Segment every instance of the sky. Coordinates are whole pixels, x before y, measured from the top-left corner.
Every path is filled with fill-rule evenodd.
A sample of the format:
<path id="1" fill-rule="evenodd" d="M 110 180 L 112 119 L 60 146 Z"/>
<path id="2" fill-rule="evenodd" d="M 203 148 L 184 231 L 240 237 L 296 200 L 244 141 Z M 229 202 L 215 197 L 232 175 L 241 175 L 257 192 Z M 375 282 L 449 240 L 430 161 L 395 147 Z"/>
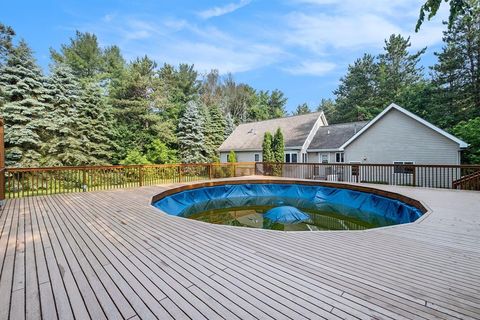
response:
<path id="1" fill-rule="evenodd" d="M 421 61 L 427 70 L 435 61 L 434 53 L 441 49 L 442 32 L 444 28 L 442 21 L 448 16 L 448 7 L 444 4 L 437 16 L 423 25 L 419 33 L 415 33 L 414 29 L 420 6 L 426 0 L 229 0 L 225 1 L 163 0 L 84 0 L 80 1 L 64 0 L 34 0 L 4 1 L 0 14 L 0 22 L 12 26 L 19 37 L 25 39 L 33 49 L 39 64 L 47 71 L 50 61 L 49 48 L 59 49 L 62 43 L 67 43 L 77 30 L 96 34 L 102 46 L 118 45 L 127 61 L 146 54 L 161 64 L 165 62 L 173 64 L 190 63 L 202 74 L 217 68 L 221 74 L 232 73 L 237 81 L 247 83 L 259 90 L 281 89 L 288 98 L 287 111 L 293 111 L 297 105 L 305 102 L 315 108 L 322 98 L 331 98 L 349 64 L 366 53 L 377 54 L 381 52 L 386 38 L 393 33 L 411 37 L 412 52 L 427 46 L 427 50 Z"/>

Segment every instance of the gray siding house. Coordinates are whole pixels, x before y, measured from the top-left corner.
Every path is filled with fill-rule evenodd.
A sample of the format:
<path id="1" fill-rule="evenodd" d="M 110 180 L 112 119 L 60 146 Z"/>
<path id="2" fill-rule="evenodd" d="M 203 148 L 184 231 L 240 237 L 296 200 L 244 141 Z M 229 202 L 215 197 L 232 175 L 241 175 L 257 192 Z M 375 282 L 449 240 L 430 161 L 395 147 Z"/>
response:
<path id="1" fill-rule="evenodd" d="M 262 143 L 264 133 L 268 131 L 273 132 L 280 127 L 285 136 L 285 162 L 336 163 L 374 163 L 397 164 L 460 164 L 460 153 L 468 144 L 419 117 L 395 104 L 391 104 L 385 110 L 372 120 L 368 122 L 364 121 L 330 125 L 322 112 L 244 124 L 239 125 L 219 148 L 221 162 L 226 162 L 228 153 L 232 150 L 236 152 L 238 161 L 262 161 Z"/>

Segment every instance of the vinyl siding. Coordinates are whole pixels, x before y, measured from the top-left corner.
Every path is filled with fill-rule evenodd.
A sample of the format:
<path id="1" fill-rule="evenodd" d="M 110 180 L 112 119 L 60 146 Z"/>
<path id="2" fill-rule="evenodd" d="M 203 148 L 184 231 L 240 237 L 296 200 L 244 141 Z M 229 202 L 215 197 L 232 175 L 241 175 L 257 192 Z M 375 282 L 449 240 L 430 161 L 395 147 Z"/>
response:
<path id="1" fill-rule="evenodd" d="M 345 148 L 345 162 L 356 161 L 360 161 L 363 163 L 385 163 L 389 164 L 395 161 L 413 161 L 417 164 L 459 164 L 459 145 L 399 111 L 393 109 L 387 113 L 376 123 Z"/>
<path id="2" fill-rule="evenodd" d="M 237 162 L 254 162 L 255 160 L 255 154 L 259 154 L 260 155 L 259 160 L 262 161 L 262 152 L 244 151 L 238 151 L 236 152 Z M 222 163 L 226 163 L 227 161 L 227 157 L 229 153 L 225 152 L 221 152 L 220 155 L 220 162 Z"/>

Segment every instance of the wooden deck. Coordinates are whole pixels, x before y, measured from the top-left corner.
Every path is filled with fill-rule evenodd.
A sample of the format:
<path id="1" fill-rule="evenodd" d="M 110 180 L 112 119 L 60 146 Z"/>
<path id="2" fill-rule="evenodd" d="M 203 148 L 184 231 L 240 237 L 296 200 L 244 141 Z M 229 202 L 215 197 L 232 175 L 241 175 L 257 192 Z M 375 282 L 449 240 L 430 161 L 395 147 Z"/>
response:
<path id="1" fill-rule="evenodd" d="M 335 232 L 284 232 L 220 226 L 165 215 L 150 205 L 151 197 L 168 187 L 159 186 L 121 190 L 36 197 L 8 200 L 0 214 L 0 319 L 155 319 L 320 319 L 420 319 L 480 319 L 480 192 L 438 190 L 385 186 L 379 188 L 400 193 L 421 200 L 432 210 L 420 223 L 363 231 Z"/>

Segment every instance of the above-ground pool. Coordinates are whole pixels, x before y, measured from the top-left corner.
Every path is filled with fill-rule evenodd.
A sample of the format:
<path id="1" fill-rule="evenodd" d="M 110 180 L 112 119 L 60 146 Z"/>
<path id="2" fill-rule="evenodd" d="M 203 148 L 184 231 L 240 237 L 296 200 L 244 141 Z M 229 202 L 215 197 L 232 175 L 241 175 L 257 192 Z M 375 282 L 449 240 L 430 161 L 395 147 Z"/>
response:
<path id="1" fill-rule="evenodd" d="M 398 200 L 367 192 L 317 185 L 310 185 L 294 183 L 255 183 L 231 184 L 227 183 L 213 186 L 202 186 L 159 197 L 152 204 L 167 214 L 217 224 L 288 231 L 347 230 L 359 230 L 412 222 L 421 217 L 423 213 L 421 209 Z"/>

